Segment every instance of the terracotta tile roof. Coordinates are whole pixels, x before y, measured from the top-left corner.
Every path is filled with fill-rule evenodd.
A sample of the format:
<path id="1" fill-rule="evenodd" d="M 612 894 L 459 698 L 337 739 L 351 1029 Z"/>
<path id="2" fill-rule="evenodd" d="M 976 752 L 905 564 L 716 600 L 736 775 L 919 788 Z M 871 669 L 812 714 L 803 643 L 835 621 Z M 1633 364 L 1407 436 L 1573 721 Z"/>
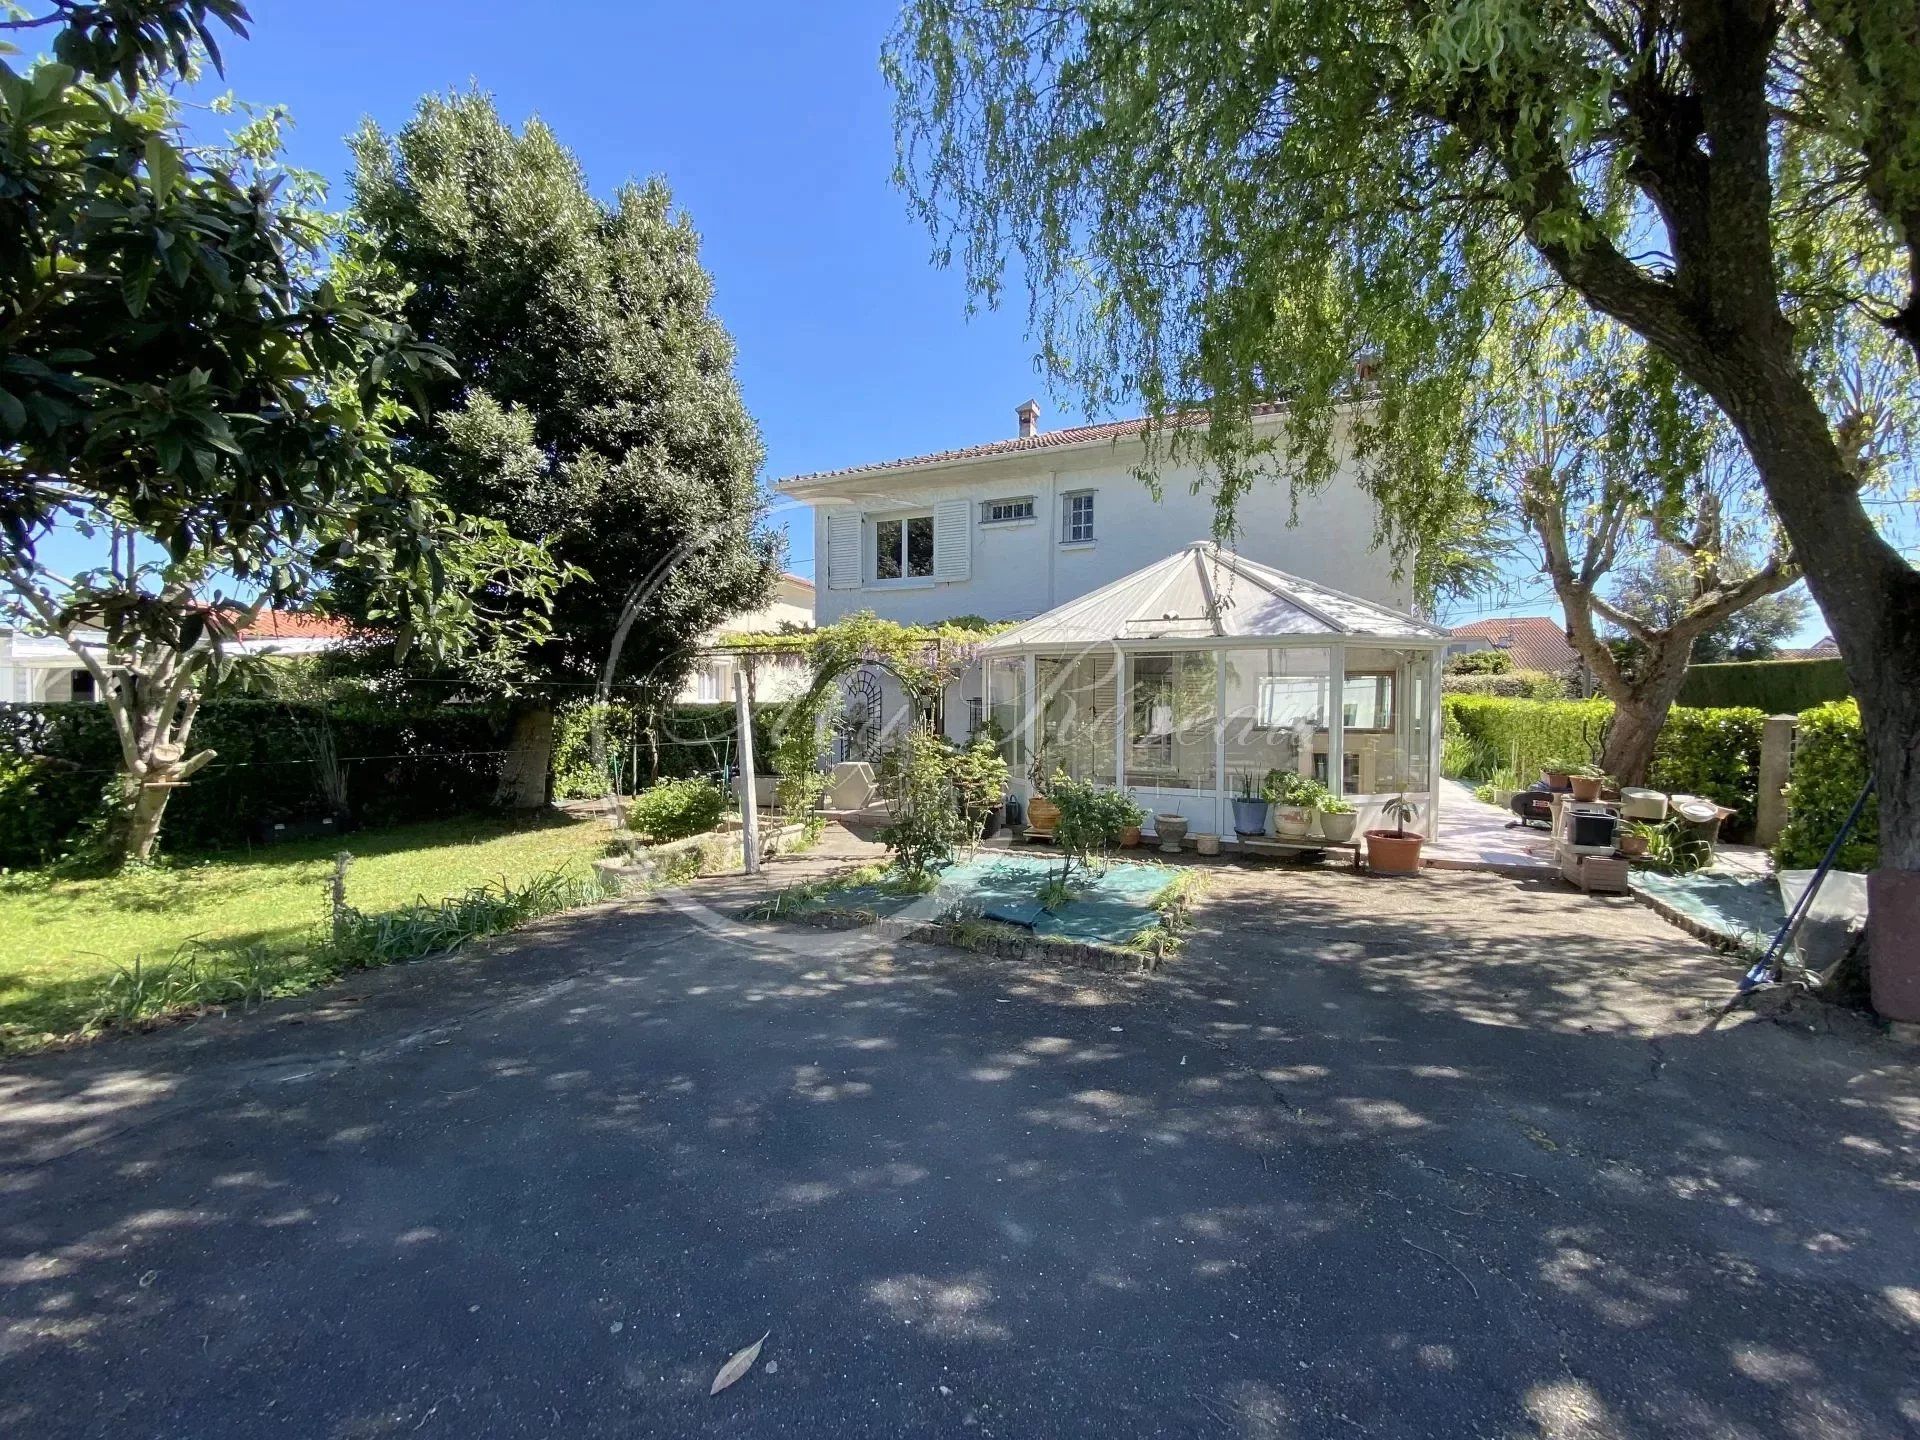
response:
<path id="1" fill-rule="evenodd" d="M 1840 657 L 1840 652 L 1836 642 L 1831 636 L 1826 636 L 1812 646 L 1796 650 L 1781 651 L 1783 658 L 1823 659 Z"/>
<path id="2" fill-rule="evenodd" d="M 927 466 L 994 456 L 1060 448 L 1102 441 L 1112 441 L 1141 433 L 1149 423 L 1145 416 L 1125 420 L 1060 429 L 954 449 L 787 477 L 775 481 L 777 487 L 796 486 L 826 479 Z M 1254 406 L 1251 413 L 1257 417 L 1279 412 L 1284 407 L 1277 403 Z M 1203 414 L 1195 414 L 1170 422 L 1181 425 L 1197 424 L 1205 418 Z"/>
<path id="3" fill-rule="evenodd" d="M 350 627 L 343 621 L 303 611 L 268 611 L 262 612 L 241 634 L 243 640 L 345 640 L 350 635 Z"/>
<path id="4" fill-rule="evenodd" d="M 1559 622 L 1549 617 L 1492 617 L 1451 628 L 1449 633 L 1455 637 L 1483 639 L 1510 654 L 1516 668 L 1558 673 L 1573 669 L 1579 664 L 1579 657 Z"/>

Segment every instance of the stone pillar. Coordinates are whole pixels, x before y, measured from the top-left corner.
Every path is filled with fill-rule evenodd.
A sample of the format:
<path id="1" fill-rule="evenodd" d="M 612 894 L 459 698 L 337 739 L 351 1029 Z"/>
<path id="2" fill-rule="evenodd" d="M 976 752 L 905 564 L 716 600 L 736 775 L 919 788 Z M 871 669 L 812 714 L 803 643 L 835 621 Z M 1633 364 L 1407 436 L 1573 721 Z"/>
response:
<path id="1" fill-rule="evenodd" d="M 1787 714 L 1771 716 L 1764 722 L 1758 766 L 1756 816 L 1754 844 L 1770 848 L 1778 841 L 1787 820 L 1787 808 L 1784 790 L 1789 778 L 1791 752 L 1797 725 L 1797 716 Z"/>

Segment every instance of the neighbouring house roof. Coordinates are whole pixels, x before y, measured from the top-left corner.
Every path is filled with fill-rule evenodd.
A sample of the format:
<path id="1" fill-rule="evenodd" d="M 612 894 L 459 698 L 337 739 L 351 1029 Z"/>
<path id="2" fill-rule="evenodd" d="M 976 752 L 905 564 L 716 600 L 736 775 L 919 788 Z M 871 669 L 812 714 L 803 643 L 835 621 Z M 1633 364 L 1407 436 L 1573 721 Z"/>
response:
<path id="1" fill-rule="evenodd" d="M 775 482 L 777 488 L 801 488 L 820 482 L 858 476 L 936 466 L 1026 452 L 1051 450 L 1113 441 L 1141 434 L 1150 423 L 1146 416 L 1117 421 L 1066 428 L 942 451 L 787 477 Z M 1205 414 L 1171 418 L 1167 423 L 1173 427 L 1205 423 Z M 1278 403 L 1253 406 L 1251 414 L 1258 417 L 1279 413 L 1284 407 Z"/>
<path id="2" fill-rule="evenodd" d="M 806 578 L 790 572 L 783 572 L 782 578 L 786 583 L 803 588 L 812 593 L 815 588 L 814 583 Z"/>
<path id="3" fill-rule="evenodd" d="M 1542 615 L 1491 618 L 1453 627 L 1449 632 L 1454 637 L 1480 639 L 1509 654 L 1518 669 L 1561 673 L 1577 668 L 1580 663 L 1579 656 L 1559 622 Z"/>
<path id="4" fill-rule="evenodd" d="M 240 638 L 245 641 L 299 639 L 344 641 L 352 634 L 349 625 L 344 621 L 303 611 L 268 611 L 264 612 L 240 632 Z"/>
<path id="5" fill-rule="evenodd" d="M 989 652 L 1147 640 L 1271 640 L 1364 638 L 1425 641 L 1443 640 L 1446 632 L 1401 612 L 1248 560 L 1210 540 L 1193 542 L 1169 556 L 999 634 L 983 647 Z"/>
<path id="6" fill-rule="evenodd" d="M 1835 640 L 1829 635 L 1816 642 L 1813 646 L 1780 652 L 1783 658 L 1817 659 L 1840 658 L 1840 650 Z"/>

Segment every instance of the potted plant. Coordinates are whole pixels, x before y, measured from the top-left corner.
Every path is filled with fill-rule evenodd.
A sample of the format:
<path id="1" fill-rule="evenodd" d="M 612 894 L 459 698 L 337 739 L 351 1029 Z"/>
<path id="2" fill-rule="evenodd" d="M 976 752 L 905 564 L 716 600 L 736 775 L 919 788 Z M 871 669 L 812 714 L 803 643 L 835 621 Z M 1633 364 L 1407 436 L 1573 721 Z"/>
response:
<path id="1" fill-rule="evenodd" d="M 1543 760 L 1540 767 L 1543 778 L 1547 781 L 1550 790 L 1563 791 L 1569 789 L 1571 773 L 1582 768 L 1580 763 L 1556 757 Z"/>
<path id="2" fill-rule="evenodd" d="M 1237 778 L 1237 793 L 1233 803 L 1233 821 L 1236 834 L 1245 837 L 1262 837 L 1266 834 L 1272 802 L 1263 792 L 1262 783 L 1252 772 L 1242 772 Z"/>
<path id="3" fill-rule="evenodd" d="M 1304 837 L 1311 827 L 1315 805 L 1322 788 L 1308 777 L 1295 772 L 1275 769 L 1267 773 L 1264 793 L 1273 804 L 1274 828 L 1277 835 L 1284 839 L 1298 839 Z"/>
<path id="4" fill-rule="evenodd" d="M 1319 800 L 1317 806 L 1318 824 L 1323 837 L 1333 844 L 1346 844 L 1352 840 L 1357 820 L 1355 808 L 1350 801 L 1329 794 Z"/>
<path id="5" fill-rule="evenodd" d="M 1188 821 L 1181 814 L 1157 813 L 1153 817 L 1160 850 L 1164 853 L 1178 854 L 1188 831 Z"/>
<path id="6" fill-rule="evenodd" d="M 1368 865 L 1372 872 L 1386 874 L 1416 874 L 1420 868 L 1423 837 L 1416 831 L 1410 834 L 1405 827 L 1419 816 L 1419 806 L 1403 794 L 1383 804 L 1381 817 L 1394 821 L 1394 829 L 1373 828 L 1366 831 Z"/>
<path id="7" fill-rule="evenodd" d="M 1663 828 L 1655 823 L 1639 820 L 1631 820 L 1621 827 L 1616 842 L 1617 849 L 1622 856 L 1632 859 L 1643 858 L 1648 854 L 1653 837 L 1653 831 Z"/>
<path id="8" fill-rule="evenodd" d="M 1610 783 L 1610 777 L 1598 765 L 1586 764 L 1573 767 L 1569 772 L 1568 777 L 1574 800 L 1578 802 L 1591 802 L 1599 799 L 1603 787 Z"/>
<path id="9" fill-rule="evenodd" d="M 1004 797 L 1009 768 L 991 739 L 983 735 L 953 753 L 950 764 L 953 787 L 969 838 L 990 840 L 997 834 L 1004 820 Z"/>
<path id="10" fill-rule="evenodd" d="M 1122 848 L 1138 848 L 1142 842 L 1142 829 L 1147 813 L 1135 800 L 1131 791 L 1116 793 L 1114 799 L 1114 810 L 1119 823 L 1118 839 Z"/>

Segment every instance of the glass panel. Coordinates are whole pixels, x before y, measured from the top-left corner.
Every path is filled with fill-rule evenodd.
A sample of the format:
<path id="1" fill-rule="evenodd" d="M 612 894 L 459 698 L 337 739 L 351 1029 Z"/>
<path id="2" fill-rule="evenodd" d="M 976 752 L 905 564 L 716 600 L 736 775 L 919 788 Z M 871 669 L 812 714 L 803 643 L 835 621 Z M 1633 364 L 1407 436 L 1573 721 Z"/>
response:
<path id="1" fill-rule="evenodd" d="M 1070 659 L 1043 659 L 1036 661 L 1036 681 L 1042 706 L 1040 717 L 1040 759 L 1046 775 L 1062 769 L 1072 778 L 1110 786 L 1116 783 L 1114 765 L 1117 692 L 1115 669 L 1119 658 L 1111 653 L 1097 653 Z"/>
<path id="2" fill-rule="evenodd" d="M 1206 650 L 1163 655 L 1135 655 L 1129 658 L 1127 785 L 1152 788 L 1212 790 L 1215 786 L 1215 734 L 1216 682 L 1214 653 Z"/>
<path id="3" fill-rule="evenodd" d="M 1026 673 L 1024 657 L 992 660 L 990 724 L 1000 743 L 1001 753 L 1008 763 L 1010 779 L 1017 782 L 1026 780 L 1028 768 L 1023 723 L 1026 707 L 1025 687 Z"/>
<path id="4" fill-rule="evenodd" d="M 1356 794 L 1384 796 L 1406 793 L 1416 796 L 1429 789 L 1430 726 L 1427 670 L 1430 662 L 1425 651 L 1355 647 L 1348 647 L 1343 688 L 1349 782 Z"/>
<path id="5" fill-rule="evenodd" d="M 932 516 L 916 516 L 906 521 L 906 575 L 914 577 L 926 577 L 933 575 L 934 535 L 934 522 Z"/>
<path id="6" fill-rule="evenodd" d="M 895 519 L 878 521 L 876 525 L 876 579 L 898 579 L 901 575 L 902 521 Z"/>
<path id="7" fill-rule="evenodd" d="M 1325 732 L 1331 653 L 1324 647 L 1278 647 L 1264 650 L 1230 650 L 1226 652 L 1226 755 L 1228 788 L 1233 791 L 1244 774 L 1263 781 L 1269 771 L 1284 770 L 1321 776 L 1324 784 L 1326 736 Z"/>

